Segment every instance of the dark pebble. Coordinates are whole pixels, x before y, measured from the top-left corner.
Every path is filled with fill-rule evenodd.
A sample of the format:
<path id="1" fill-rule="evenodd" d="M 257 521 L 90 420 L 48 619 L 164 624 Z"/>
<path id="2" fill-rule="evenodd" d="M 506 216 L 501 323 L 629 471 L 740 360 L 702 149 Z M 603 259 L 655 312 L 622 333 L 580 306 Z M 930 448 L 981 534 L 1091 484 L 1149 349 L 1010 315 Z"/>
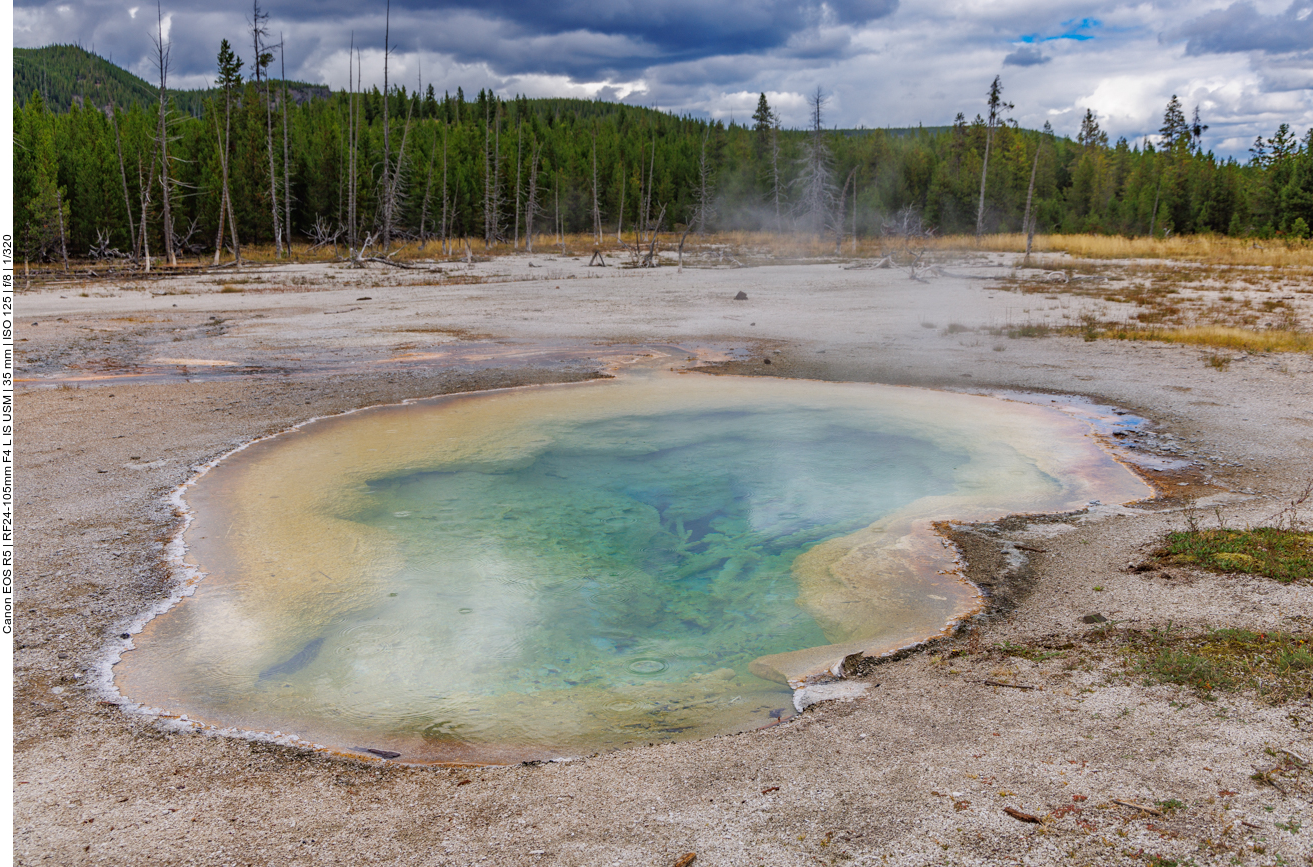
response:
<path id="1" fill-rule="evenodd" d="M 763 358 L 763 363 L 768 365 L 772 363 L 770 359 L 768 358 Z"/>
<path id="2" fill-rule="evenodd" d="M 394 759 L 399 757 L 401 753 L 393 751 L 372 748 L 368 748 L 364 751 L 385 759 Z"/>
<path id="3" fill-rule="evenodd" d="M 1082 622 L 1089 624 L 1096 624 L 1108 622 L 1107 618 L 1100 614 L 1096 613 L 1092 613 L 1082 617 Z"/>
<path id="4" fill-rule="evenodd" d="M 119 637 L 122 639 L 130 639 L 131 637 L 130 633 L 121 633 Z"/>
<path id="5" fill-rule="evenodd" d="M 740 301 L 745 300 L 749 300 L 747 295 L 744 291 L 740 291 L 735 295 L 733 300 Z"/>

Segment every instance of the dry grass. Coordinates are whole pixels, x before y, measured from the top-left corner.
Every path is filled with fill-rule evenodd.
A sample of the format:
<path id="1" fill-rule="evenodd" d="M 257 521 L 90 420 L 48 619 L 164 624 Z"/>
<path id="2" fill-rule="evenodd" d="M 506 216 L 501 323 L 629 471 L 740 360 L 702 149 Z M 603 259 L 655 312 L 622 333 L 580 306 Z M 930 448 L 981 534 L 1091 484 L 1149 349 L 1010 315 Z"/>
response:
<path id="1" fill-rule="evenodd" d="M 1208 235 L 1179 236 L 1165 239 L 1094 235 L 1036 235 L 1032 249 L 1033 253 L 1064 253 L 1081 259 L 1163 259 L 1221 265 L 1313 268 L 1313 242 L 1301 240 L 1264 241 Z M 986 235 L 978 242 L 974 236 L 947 236 L 933 241 L 934 249 L 949 251 L 984 251 L 1024 253 L 1026 240 L 1024 233 Z"/>
<path id="2" fill-rule="evenodd" d="M 1313 352 L 1313 333 L 1289 330 L 1262 330 L 1224 326 L 1197 326 L 1171 329 L 1113 329 L 1104 335 L 1116 339 L 1143 340 L 1194 345 L 1251 352 Z"/>

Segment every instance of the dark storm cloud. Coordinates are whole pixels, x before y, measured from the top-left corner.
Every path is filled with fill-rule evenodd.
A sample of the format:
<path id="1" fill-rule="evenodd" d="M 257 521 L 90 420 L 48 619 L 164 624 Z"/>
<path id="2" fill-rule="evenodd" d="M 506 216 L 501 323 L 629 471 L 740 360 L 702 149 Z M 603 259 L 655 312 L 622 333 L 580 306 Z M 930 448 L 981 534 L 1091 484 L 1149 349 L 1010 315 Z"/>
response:
<path id="1" fill-rule="evenodd" d="M 1023 67 L 1033 66 L 1049 62 L 1051 58 L 1043 55 L 1039 48 L 1032 46 L 1022 46 L 1017 50 L 1005 56 L 1003 63 L 1007 65 L 1013 65 Z"/>
<path id="2" fill-rule="evenodd" d="M 828 25 L 854 25 L 891 15 L 899 0 L 744 0 L 730 5 L 697 0 L 617 0 L 603 4 L 585 0 L 490 0 L 480 3 L 433 0 L 396 0 L 392 5 L 391 42 L 402 51 L 421 48 L 446 54 L 458 63 L 484 63 L 498 75 L 547 74 L 592 81 L 637 73 L 651 66 L 723 55 L 757 54 L 783 48 Z M 131 1 L 69 0 L 41 3 L 19 1 L 15 6 L 17 46 L 33 46 L 59 42 L 76 42 L 137 69 L 148 48 L 156 7 Z M 381 45 L 383 38 L 383 4 L 362 5 L 354 0 L 294 0 L 264 4 L 276 42 L 281 29 L 287 36 L 289 73 L 303 60 L 343 50 L 354 29 L 357 45 Z M 219 38 L 228 38 L 240 53 L 249 39 L 244 31 L 252 10 L 246 3 L 217 5 L 196 0 L 165 2 L 164 15 L 172 16 L 175 72 L 200 75 L 212 67 Z M 832 49 L 847 37 L 803 40 L 802 51 Z"/>
<path id="3" fill-rule="evenodd" d="M 1313 50 L 1313 0 L 1295 0 L 1285 11 L 1276 15 L 1263 15 L 1249 2 L 1237 2 L 1224 9 L 1213 11 L 1193 19 L 1166 34 L 1168 39 L 1187 39 L 1186 52 L 1191 55 L 1255 51 L 1270 54 Z"/>

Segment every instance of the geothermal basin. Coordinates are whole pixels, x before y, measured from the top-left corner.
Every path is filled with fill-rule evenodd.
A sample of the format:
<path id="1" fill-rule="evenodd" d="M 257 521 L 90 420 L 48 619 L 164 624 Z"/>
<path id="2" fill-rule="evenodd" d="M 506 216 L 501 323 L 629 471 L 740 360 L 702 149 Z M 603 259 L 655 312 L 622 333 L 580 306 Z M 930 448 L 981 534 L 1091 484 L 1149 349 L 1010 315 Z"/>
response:
<path id="1" fill-rule="evenodd" d="M 144 626 L 113 672 L 117 688 L 138 706 L 233 731 L 272 733 L 346 752 L 381 754 L 412 762 L 499 763 L 569 756 L 643 743 L 706 737 L 760 727 L 792 713 L 793 688 L 840 671 L 846 658 L 887 654 L 943 633 L 983 606 L 979 592 L 958 574 L 955 552 L 934 530 L 935 522 L 992 520 L 1013 513 L 1057 512 L 1151 497 L 1152 489 L 1103 450 L 1087 424 L 1054 409 L 988 397 L 903 387 L 648 371 L 616 379 L 443 397 L 326 418 L 251 445 L 219 462 L 187 488 L 186 562 L 194 569 L 188 596 Z"/>

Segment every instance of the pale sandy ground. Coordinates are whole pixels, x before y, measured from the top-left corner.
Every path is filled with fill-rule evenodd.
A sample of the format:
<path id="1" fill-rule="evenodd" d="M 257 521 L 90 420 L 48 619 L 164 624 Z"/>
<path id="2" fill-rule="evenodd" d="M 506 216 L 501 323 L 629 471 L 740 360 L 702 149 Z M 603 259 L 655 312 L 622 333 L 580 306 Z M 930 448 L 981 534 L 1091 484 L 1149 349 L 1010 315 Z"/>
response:
<path id="1" fill-rule="evenodd" d="M 613 343 L 669 347 L 672 366 L 697 350 L 728 355 L 730 371 L 960 388 L 1034 389 L 1092 396 L 1154 420 L 1153 447 L 1199 462 L 1175 500 L 1136 510 L 1109 509 L 1052 523 L 1006 522 L 967 538 L 973 576 L 997 580 L 1007 539 L 1042 551 L 1019 569 L 1037 582 L 1018 609 L 981 624 L 981 646 L 1048 636 L 1057 644 L 1090 628 L 1079 618 L 1096 611 L 1138 627 L 1230 625 L 1309 632 L 1313 608 L 1307 589 L 1227 576 L 1122 572 L 1166 530 L 1181 526 L 1190 496 L 1224 502 L 1228 522 L 1260 521 L 1313 472 L 1313 358 L 1235 354 L 1227 371 L 1206 366 L 1201 348 L 1057 338 L 1013 340 L 978 331 L 945 334 L 947 325 L 994 326 L 1079 314 L 1088 301 L 998 292 L 989 281 L 943 278 L 916 284 L 900 271 L 846 271 L 836 264 L 679 272 L 587 269 L 584 261 L 539 256 L 441 269 L 490 282 L 442 283 L 434 272 L 304 266 L 184 280 L 51 287 L 20 296 L 19 501 L 15 716 L 15 857 L 18 864 L 456 864 L 669 865 L 695 851 L 698 865 L 1090 863 L 1313 864 L 1313 818 L 1307 774 L 1277 790 L 1249 778 L 1282 747 L 1313 758 L 1313 710 L 1308 699 L 1273 708 L 1229 692 L 1208 703 L 1181 689 L 1116 678 L 1113 663 L 1065 657 L 1038 664 L 987 653 L 937 663 L 936 648 L 871 670 L 866 698 L 814 706 L 797 719 L 764 731 L 537 765 L 462 770 L 354 762 L 294 749 L 189 732 L 124 711 L 84 684 L 123 623 L 168 594 L 161 550 L 175 526 L 165 497 L 201 464 L 244 442 L 318 415 L 444 391 L 585 377 L 633 350 Z M 1146 803 L 1176 798 L 1186 808 L 1160 819 L 1112 804 L 1114 797 Z M 1081 807 L 1038 826 L 1011 819 L 1005 806 L 1044 816 L 1065 805 Z M 1034 691 L 989 687 L 985 678 L 1042 686 Z M 146 372 L 138 381 L 88 377 Z"/>

